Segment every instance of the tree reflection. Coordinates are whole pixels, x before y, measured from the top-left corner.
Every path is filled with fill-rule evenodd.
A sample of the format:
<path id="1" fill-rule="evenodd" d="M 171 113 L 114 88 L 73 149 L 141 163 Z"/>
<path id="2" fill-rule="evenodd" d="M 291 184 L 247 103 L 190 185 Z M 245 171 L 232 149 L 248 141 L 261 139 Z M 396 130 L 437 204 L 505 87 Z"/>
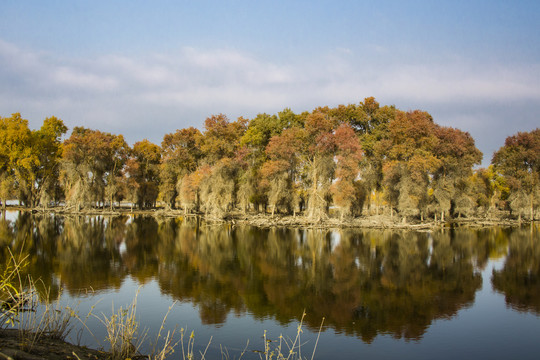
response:
<path id="1" fill-rule="evenodd" d="M 0 247 L 28 255 L 30 261 L 29 272 L 37 275 L 56 292 L 61 286 L 74 295 L 84 289 L 100 290 L 120 287 L 127 275 L 141 284 L 156 280 L 162 293 L 180 301 L 193 303 L 198 309 L 203 323 L 218 326 L 225 323 L 229 314 L 239 315 L 248 313 L 257 319 L 272 318 L 283 324 L 298 320 L 304 310 L 308 315 L 305 320 L 308 327 L 317 330 L 322 317 L 326 317 L 325 326 L 370 342 L 380 333 L 410 340 L 420 339 L 434 320 L 453 317 L 459 310 L 471 305 L 482 283 L 480 273 L 489 259 L 505 256 L 510 236 L 510 252 L 504 269 L 493 276 L 494 287 L 505 293 L 509 302 L 519 308 L 534 308 L 538 313 L 538 280 L 540 251 L 536 240 L 523 241 L 522 232 L 497 229 L 460 229 L 429 232 L 406 232 L 350 229 L 335 230 L 284 228 L 265 229 L 227 224 L 211 225 L 195 217 L 156 220 L 150 217 L 67 217 L 21 214 L 13 224 L 8 220 L 0 221 Z M 512 276 L 520 274 L 516 282 Z"/>
<path id="2" fill-rule="evenodd" d="M 531 225 L 530 228 L 524 228 L 508 230 L 509 246 L 508 254 L 503 269 L 499 271 L 493 271 L 492 283 L 495 290 L 505 295 L 506 304 L 517 311 L 532 312 L 540 316 L 540 237 L 538 231 L 538 225 Z"/>

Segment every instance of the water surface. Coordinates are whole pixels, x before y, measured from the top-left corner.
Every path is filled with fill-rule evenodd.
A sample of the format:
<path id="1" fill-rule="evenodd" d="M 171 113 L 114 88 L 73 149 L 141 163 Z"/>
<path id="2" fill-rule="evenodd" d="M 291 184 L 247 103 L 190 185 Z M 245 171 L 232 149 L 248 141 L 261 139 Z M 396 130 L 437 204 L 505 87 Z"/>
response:
<path id="1" fill-rule="evenodd" d="M 137 310 L 141 322 L 149 331 L 149 339 L 156 332 L 170 305 L 174 304 L 167 320 L 167 329 L 177 327 L 195 331 L 197 348 L 203 349 L 212 337 L 209 353 L 220 358 L 220 344 L 228 349 L 230 358 L 236 357 L 249 339 L 248 351 L 243 358 L 259 358 L 259 354 L 251 351 L 262 350 L 264 330 L 272 340 L 282 335 L 293 337 L 304 310 L 303 354 L 309 359 L 322 318 L 324 323 L 315 358 L 370 359 L 403 359 L 508 358 L 537 359 L 540 352 L 540 240 L 538 227 L 472 229 L 451 229 L 429 232 L 364 230 L 360 229 L 264 229 L 226 224 L 212 225 L 194 218 L 157 220 L 150 217 L 67 217 L 10 212 L 0 223 L 1 256 L 6 256 L 6 249 L 29 255 L 28 272 L 41 279 L 54 295 L 62 292 L 62 303 L 78 305 L 80 313 L 110 314 L 112 309 L 129 304 L 137 294 Z M 92 347 L 103 345 L 104 333 L 98 319 L 91 317 L 88 323 L 94 335 L 84 332 L 81 341 Z"/>

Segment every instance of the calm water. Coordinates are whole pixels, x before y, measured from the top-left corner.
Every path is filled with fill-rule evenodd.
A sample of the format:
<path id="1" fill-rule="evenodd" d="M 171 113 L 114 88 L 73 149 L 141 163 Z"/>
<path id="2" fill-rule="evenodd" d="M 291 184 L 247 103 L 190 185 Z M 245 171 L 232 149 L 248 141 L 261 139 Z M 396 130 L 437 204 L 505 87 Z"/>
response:
<path id="1" fill-rule="evenodd" d="M 63 288 L 62 302 L 77 307 L 82 315 L 89 312 L 111 314 L 113 308 L 129 304 L 138 292 L 137 312 L 143 326 L 149 329 L 150 337 L 158 329 L 169 306 L 175 303 L 167 320 L 167 329 L 177 327 L 195 331 L 196 348 L 204 348 L 212 336 L 209 353 L 220 359 L 220 344 L 227 348 L 230 358 L 235 358 L 250 340 L 245 359 L 260 357 L 253 350 L 262 350 L 264 330 L 272 340 L 281 335 L 293 337 L 303 310 L 307 313 L 302 338 L 304 355 L 310 358 L 321 319 L 325 319 L 315 359 L 454 359 L 458 358 L 537 359 L 540 353 L 540 227 L 474 229 L 459 229 L 430 232 L 412 232 L 357 230 L 260 229 L 251 227 L 207 224 L 192 218 L 158 220 L 148 217 L 64 217 L 10 213 L 0 222 L 0 256 L 5 257 L 7 247 L 18 253 L 28 254 L 30 262 L 28 272 L 39 278 L 56 294 Z M 99 347 L 105 335 L 97 318 L 90 318 L 88 324 L 95 334 L 83 332 L 82 343 Z M 172 358 L 182 358 L 178 351 Z"/>

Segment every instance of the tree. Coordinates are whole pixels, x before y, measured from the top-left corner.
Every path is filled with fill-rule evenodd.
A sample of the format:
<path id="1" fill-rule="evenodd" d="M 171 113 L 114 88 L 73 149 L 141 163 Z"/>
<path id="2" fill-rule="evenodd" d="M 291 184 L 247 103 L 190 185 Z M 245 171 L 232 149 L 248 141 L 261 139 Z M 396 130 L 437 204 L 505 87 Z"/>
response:
<path id="1" fill-rule="evenodd" d="M 178 130 L 174 133 L 165 135 L 161 145 L 161 150 L 162 154 L 159 172 L 160 183 L 159 190 L 162 200 L 170 207 L 174 208 L 178 193 L 177 188 L 178 181 L 184 176 L 196 170 L 202 155 L 200 144 L 202 135 L 200 131 L 193 127 Z"/>
<path id="2" fill-rule="evenodd" d="M 297 192 L 297 179 L 298 167 L 300 163 L 301 150 L 305 141 L 306 133 L 304 129 L 295 127 L 285 130 L 279 135 L 273 136 L 270 140 L 266 148 L 266 154 L 269 160 L 264 163 L 261 170 L 262 178 L 262 186 L 266 189 L 269 205 L 272 207 L 272 215 L 279 206 L 285 207 L 289 213 L 291 211 L 296 212 Z"/>
<path id="3" fill-rule="evenodd" d="M 306 118 L 305 125 L 306 137 L 302 149 L 301 158 L 303 171 L 306 178 L 304 183 L 308 197 L 308 218 L 318 221 L 327 216 L 328 204 L 331 183 L 334 176 L 335 165 L 333 158 L 335 147 L 335 142 L 333 134 L 333 127 L 334 123 L 330 117 L 321 112 L 314 112 Z"/>
<path id="4" fill-rule="evenodd" d="M 276 115 L 258 114 L 255 118 L 250 121 L 245 132 L 240 139 L 240 144 L 244 149 L 245 153 L 246 169 L 240 175 L 238 194 L 239 205 L 245 210 L 253 203 L 258 212 L 260 205 L 266 204 L 266 199 L 264 181 L 264 175 L 261 174 L 261 168 L 267 159 L 267 155 L 265 149 L 271 138 L 280 134 L 286 125 L 284 122 L 288 120 L 278 118 Z"/>
<path id="5" fill-rule="evenodd" d="M 68 130 L 62 121 L 53 116 L 44 120 L 42 127 L 38 130 L 31 131 L 28 127 L 28 121 L 22 118 L 19 113 L 15 113 L 9 118 L 0 118 L 0 174 L 4 196 L 14 195 L 13 191 L 16 191 L 18 199 L 27 206 L 36 206 L 40 201 L 44 204 L 55 197 L 55 192 L 58 176 L 58 167 L 61 150 L 61 136 Z"/>
<path id="6" fill-rule="evenodd" d="M 120 188 L 120 176 L 128 154 L 129 148 L 122 135 L 115 135 L 81 127 L 75 127 L 70 137 L 64 142 L 62 162 L 63 174 L 62 178 L 65 186 L 67 202 L 76 205 L 78 209 L 82 205 L 93 203 L 98 204 L 104 204 L 107 197 L 111 205 Z"/>
<path id="7" fill-rule="evenodd" d="M 205 212 L 210 213 L 217 217 L 222 217 L 236 206 L 239 182 L 241 171 L 245 167 L 244 154 L 240 146 L 240 141 L 246 130 L 248 121 L 241 117 L 234 122 L 230 122 L 224 114 L 210 116 L 205 122 L 205 130 L 200 141 L 200 147 L 202 155 L 202 166 L 210 166 L 211 170 L 208 176 L 201 180 L 200 199 Z"/>
<path id="8" fill-rule="evenodd" d="M 388 150 L 392 143 L 388 141 L 389 135 L 388 124 L 395 118 L 396 110 L 395 106 L 384 106 L 373 110 L 374 106 L 373 101 L 368 101 L 369 97 L 360 105 L 366 104 L 370 105 L 368 109 L 370 116 L 368 131 L 364 133 L 359 133 L 361 145 L 364 155 L 361 165 L 361 173 L 364 186 L 369 195 L 367 199 L 369 209 L 372 205 L 372 198 L 375 199 L 376 211 L 378 215 L 380 204 L 378 200 L 382 198 L 383 180 L 383 165 L 386 159 Z"/>
<path id="9" fill-rule="evenodd" d="M 477 211 L 481 213 L 488 214 L 498 208 L 504 208 L 504 204 L 508 198 L 509 194 L 509 190 L 504 177 L 495 171 L 493 165 L 490 165 L 487 169 L 483 168 L 475 170 L 470 180 L 472 189 L 470 190 L 474 195 Z"/>
<path id="10" fill-rule="evenodd" d="M 28 121 L 22 118 L 20 113 L 15 113 L 9 118 L 0 118 L 0 168 L 4 192 L 4 196 L 8 195 L 10 188 L 17 191 L 19 200 L 27 206 L 32 206 L 32 193 L 28 191 L 28 183 L 31 183 L 32 169 L 39 164 L 39 160 L 35 151 L 32 151 L 32 134 L 28 126 Z M 5 205 L 6 198 L 2 201 Z"/>
<path id="11" fill-rule="evenodd" d="M 230 122 L 224 114 L 213 115 L 205 120 L 205 130 L 201 139 L 200 148 L 206 163 L 212 165 L 224 158 L 233 158 L 240 145 L 240 139 L 244 134 L 247 128 L 248 121 L 241 117 L 236 122 Z"/>
<path id="12" fill-rule="evenodd" d="M 518 213 L 519 219 L 528 207 L 530 220 L 534 220 L 534 209 L 540 201 L 540 127 L 530 132 L 519 132 L 515 135 L 507 137 L 504 146 L 494 153 L 492 161 L 496 171 L 504 176 L 510 188 L 510 195 L 509 199 L 511 208 Z"/>
<path id="13" fill-rule="evenodd" d="M 435 197 L 438 204 L 436 207 L 441 213 L 441 219 L 444 220 L 444 214 L 452 212 L 457 212 L 460 214 L 469 213 L 474 209 L 475 205 L 473 195 L 470 190 L 469 179 L 472 175 L 472 167 L 482 161 L 482 153 L 476 148 L 474 140 L 469 133 L 454 128 L 437 126 L 435 129 L 435 135 L 438 140 L 432 151 L 439 160 L 438 167 L 434 172 L 433 188 Z"/>
<path id="14" fill-rule="evenodd" d="M 200 184 L 200 196 L 202 207 L 205 213 L 217 218 L 222 218 L 235 207 L 236 201 L 237 184 L 239 167 L 237 162 L 227 157 L 220 160 L 215 164 L 209 168 L 209 170 L 202 179 Z"/>
<path id="15" fill-rule="evenodd" d="M 386 158 L 386 163 L 383 167 L 384 183 L 386 187 L 386 197 L 392 206 L 397 207 L 398 211 L 404 216 L 403 220 L 410 216 L 423 216 L 427 209 L 428 189 L 430 175 L 438 165 L 439 161 L 433 154 L 433 149 L 437 141 L 434 131 L 436 127 L 431 116 L 426 112 L 416 110 L 407 112 L 397 111 L 393 120 L 388 123 L 388 138 L 382 141 Z"/>
<path id="16" fill-rule="evenodd" d="M 136 184 L 129 184 L 132 186 L 131 191 L 136 191 L 136 196 L 131 195 L 132 201 L 136 201 L 140 209 L 154 205 L 158 196 L 159 178 L 159 167 L 161 156 L 161 149 L 156 145 L 145 139 L 143 141 L 137 142 L 133 145 L 130 158 L 126 164 L 125 174 L 131 180 Z"/>
<path id="17" fill-rule="evenodd" d="M 33 170 L 34 174 L 31 189 L 36 195 L 32 197 L 42 204 L 46 206 L 49 201 L 54 200 L 58 200 L 58 188 L 60 165 L 60 161 L 62 154 L 62 146 L 61 137 L 67 132 L 67 128 L 61 120 L 53 116 L 45 119 L 42 127 L 38 130 L 32 132 L 33 140 L 33 150 L 37 153 L 38 161 L 37 165 Z"/>
<path id="18" fill-rule="evenodd" d="M 336 176 L 337 179 L 331 188 L 334 204 L 340 209 L 341 217 L 352 214 L 352 207 L 355 202 L 361 199 L 357 199 L 358 193 L 357 185 L 355 185 L 360 169 L 360 162 L 362 159 L 362 150 L 358 139 L 353 129 L 350 125 L 344 123 L 337 128 L 334 134 L 334 139 L 336 146 L 336 159 L 337 163 Z"/>

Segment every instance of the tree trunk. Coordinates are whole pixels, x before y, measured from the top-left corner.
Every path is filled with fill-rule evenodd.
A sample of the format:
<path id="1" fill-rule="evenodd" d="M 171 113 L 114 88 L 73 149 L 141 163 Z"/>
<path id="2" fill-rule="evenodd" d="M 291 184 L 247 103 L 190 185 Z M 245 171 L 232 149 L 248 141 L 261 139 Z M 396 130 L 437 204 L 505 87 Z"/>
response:
<path id="1" fill-rule="evenodd" d="M 444 222 L 445 221 L 444 216 L 444 211 L 441 211 L 441 222 Z"/>
<path id="2" fill-rule="evenodd" d="M 533 193 L 531 193 L 530 198 L 530 218 L 531 222 L 534 221 L 534 214 L 533 197 Z"/>

